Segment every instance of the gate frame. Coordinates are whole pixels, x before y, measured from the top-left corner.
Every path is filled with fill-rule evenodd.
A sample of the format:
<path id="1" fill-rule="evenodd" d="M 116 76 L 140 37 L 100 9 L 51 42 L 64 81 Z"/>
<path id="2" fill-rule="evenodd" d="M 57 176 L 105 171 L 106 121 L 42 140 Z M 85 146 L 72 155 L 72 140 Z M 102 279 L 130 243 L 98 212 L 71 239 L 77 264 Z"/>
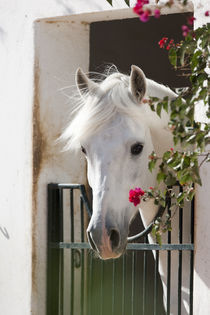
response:
<path id="1" fill-rule="evenodd" d="M 63 249 L 70 249 L 74 250 L 78 249 L 82 250 L 82 266 L 84 269 L 84 249 L 90 249 L 90 245 L 85 241 L 84 234 L 84 205 L 90 218 L 92 211 L 89 203 L 84 185 L 76 184 L 58 184 L 52 183 L 48 185 L 48 232 L 47 255 L 47 315 L 62 315 L 63 313 L 63 257 Z M 170 272 L 171 264 L 171 251 L 175 250 L 179 252 L 178 281 L 178 315 L 181 314 L 181 295 L 182 273 L 182 251 L 190 251 L 190 276 L 189 291 L 190 289 L 189 303 L 190 315 L 193 315 L 193 293 L 194 249 L 194 199 L 191 203 L 191 244 L 186 244 L 182 243 L 182 231 L 183 209 L 180 207 L 179 232 L 179 244 L 171 244 L 171 232 L 168 232 L 168 244 L 162 244 L 161 246 L 157 244 L 137 243 L 128 243 L 126 250 L 140 250 L 147 251 L 155 250 L 156 252 L 155 264 L 154 307 L 154 315 L 156 314 L 157 304 L 157 279 L 159 259 L 159 250 L 168 250 L 167 279 L 167 309 L 166 314 L 170 315 L 170 296 L 171 276 Z M 69 189 L 71 196 L 70 202 L 71 224 L 71 242 L 63 242 L 63 189 Z M 82 224 L 81 225 L 81 242 L 74 242 L 74 232 L 73 219 L 74 213 L 73 190 L 78 188 L 80 191 L 80 207 Z M 83 298 L 81 299 L 82 307 L 81 314 L 84 315 L 84 288 L 82 287 L 82 294 Z M 84 273 L 81 279 L 84 286 Z M 73 301 L 74 290 L 71 295 Z M 73 307 L 71 310 L 72 315 L 73 315 Z M 73 251 L 70 256 L 73 257 Z"/>

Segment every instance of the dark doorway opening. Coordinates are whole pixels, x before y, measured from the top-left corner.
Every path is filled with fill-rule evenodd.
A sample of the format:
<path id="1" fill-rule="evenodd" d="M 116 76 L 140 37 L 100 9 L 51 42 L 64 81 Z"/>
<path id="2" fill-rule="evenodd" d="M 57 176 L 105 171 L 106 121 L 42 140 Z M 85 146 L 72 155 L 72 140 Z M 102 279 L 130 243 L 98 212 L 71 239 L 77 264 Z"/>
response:
<path id="1" fill-rule="evenodd" d="M 89 71 L 103 72 L 107 66 L 112 64 L 116 65 L 119 71 L 125 73 L 129 73 L 131 64 L 138 65 L 144 72 L 147 77 L 170 87 L 180 87 L 188 85 L 188 80 L 178 71 L 174 70 L 168 59 L 168 54 L 167 50 L 159 48 L 158 42 L 163 36 L 178 42 L 183 39 L 182 34 L 181 26 L 186 23 L 187 18 L 192 14 L 186 13 L 182 14 L 173 14 L 162 16 L 158 19 L 152 17 L 149 22 L 145 23 L 140 22 L 139 18 L 98 22 L 91 23 L 90 28 L 90 63 Z"/>

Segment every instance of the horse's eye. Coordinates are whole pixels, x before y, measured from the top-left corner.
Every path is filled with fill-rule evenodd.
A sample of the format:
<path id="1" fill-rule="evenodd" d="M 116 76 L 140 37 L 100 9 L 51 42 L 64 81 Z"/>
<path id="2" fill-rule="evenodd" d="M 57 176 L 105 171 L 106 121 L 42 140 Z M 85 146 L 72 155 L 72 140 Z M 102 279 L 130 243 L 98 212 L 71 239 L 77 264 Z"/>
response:
<path id="1" fill-rule="evenodd" d="M 81 145 L 81 150 L 86 156 L 86 151 L 84 147 L 82 146 Z"/>
<path id="2" fill-rule="evenodd" d="M 136 143 L 132 145 L 131 148 L 131 154 L 134 155 L 139 155 L 141 153 L 143 149 L 143 145 L 140 143 Z"/>

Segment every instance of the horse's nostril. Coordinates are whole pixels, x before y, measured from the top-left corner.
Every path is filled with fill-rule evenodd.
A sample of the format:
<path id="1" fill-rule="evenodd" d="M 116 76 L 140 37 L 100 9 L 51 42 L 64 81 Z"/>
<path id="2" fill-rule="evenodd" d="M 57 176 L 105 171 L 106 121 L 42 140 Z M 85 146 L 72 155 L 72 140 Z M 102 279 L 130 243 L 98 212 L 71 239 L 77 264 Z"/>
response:
<path id="1" fill-rule="evenodd" d="M 115 249 L 118 248 L 120 241 L 120 235 L 118 231 L 114 229 L 113 228 L 110 232 L 110 240 L 112 248 L 113 251 Z"/>
<path id="2" fill-rule="evenodd" d="M 97 251 L 97 248 L 93 240 L 90 232 L 87 232 L 88 240 L 90 244 L 92 249 L 96 251 Z"/>

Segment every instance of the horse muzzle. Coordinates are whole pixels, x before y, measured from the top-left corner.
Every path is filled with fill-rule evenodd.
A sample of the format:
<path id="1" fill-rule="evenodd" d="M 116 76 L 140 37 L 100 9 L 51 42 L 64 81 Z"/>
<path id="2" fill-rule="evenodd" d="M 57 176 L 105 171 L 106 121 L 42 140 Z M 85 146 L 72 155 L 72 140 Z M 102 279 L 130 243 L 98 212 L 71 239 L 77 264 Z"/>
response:
<path id="1" fill-rule="evenodd" d="M 101 228 L 97 227 L 89 226 L 87 230 L 88 241 L 89 241 L 91 247 L 100 257 L 100 258 L 105 260 L 108 259 L 112 259 L 120 257 L 124 252 L 127 244 L 127 238 L 121 236 L 119 229 L 118 229 L 114 227 L 105 227 Z"/>

